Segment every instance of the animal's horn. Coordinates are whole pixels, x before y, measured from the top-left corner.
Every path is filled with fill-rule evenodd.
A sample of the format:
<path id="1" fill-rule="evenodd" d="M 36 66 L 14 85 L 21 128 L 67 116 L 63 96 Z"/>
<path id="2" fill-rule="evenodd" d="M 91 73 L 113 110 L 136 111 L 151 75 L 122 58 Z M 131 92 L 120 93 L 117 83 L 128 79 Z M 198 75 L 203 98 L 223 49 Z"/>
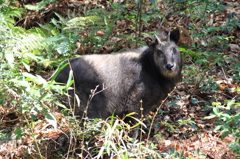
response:
<path id="1" fill-rule="evenodd" d="M 158 35 L 155 34 L 155 36 L 159 44 L 163 43 L 162 42 L 158 36 Z"/>
<path id="2" fill-rule="evenodd" d="M 167 41 L 170 42 L 170 31 L 168 34 Z"/>

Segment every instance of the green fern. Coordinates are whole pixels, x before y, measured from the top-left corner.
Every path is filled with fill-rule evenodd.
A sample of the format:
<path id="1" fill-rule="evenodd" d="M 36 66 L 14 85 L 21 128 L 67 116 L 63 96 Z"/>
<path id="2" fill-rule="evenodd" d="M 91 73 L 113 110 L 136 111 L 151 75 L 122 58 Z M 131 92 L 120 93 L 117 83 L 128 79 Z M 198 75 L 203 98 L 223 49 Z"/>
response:
<path id="1" fill-rule="evenodd" d="M 92 25 L 97 22 L 100 23 L 98 22 L 102 20 L 103 19 L 99 16 L 90 16 L 86 17 L 76 17 L 68 21 L 67 25 L 68 26 L 63 29 L 83 29 L 85 26 Z"/>
<path id="2" fill-rule="evenodd" d="M 39 2 L 35 5 L 25 5 L 25 8 L 29 10 L 30 10 L 38 11 L 44 8 L 49 4 L 54 2 L 57 0 L 44 0 L 40 2 Z"/>
<path id="3" fill-rule="evenodd" d="M 42 61 L 42 50 L 47 50 L 50 44 L 51 43 L 45 43 L 41 41 L 45 39 L 45 34 L 39 34 L 40 30 L 26 30 L 20 27 L 15 27 L 11 25 L 8 25 L 4 16 L 0 14 L 0 20 L 2 20 L 0 23 L 0 38 L 1 46 L 2 53 L 11 68 L 15 68 L 14 64 L 16 61 L 16 56 L 29 72 L 30 70 L 29 62 L 33 61 Z"/>
<path id="4" fill-rule="evenodd" d="M 31 52 L 35 50 L 42 50 L 47 49 L 49 44 L 41 42 L 41 41 L 45 39 L 45 38 L 38 34 L 33 34 L 29 33 L 31 34 L 24 33 L 26 34 L 21 34 L 17 37 L 15 37 L 16 39 L 16 46 L 15 44 L 16 48 L 15 47 L 16 51 L 20 53 Z"/>
<path id="5" fill-rule="evenodd" d="M 22 8 L 8 7 L 10 6 L 6 4 L 6 3 L 5 1 L 5 5 L 4 2 L 0 5 L 0 15 L 2 19 L 5 19 L 0 22 L 4 23 L 3 22 L 8 25 L 12 25 L 16 22 L 14 20 L 15 16 L 17 18 L 21 18 L 23 13 L 27 12 Z"/>

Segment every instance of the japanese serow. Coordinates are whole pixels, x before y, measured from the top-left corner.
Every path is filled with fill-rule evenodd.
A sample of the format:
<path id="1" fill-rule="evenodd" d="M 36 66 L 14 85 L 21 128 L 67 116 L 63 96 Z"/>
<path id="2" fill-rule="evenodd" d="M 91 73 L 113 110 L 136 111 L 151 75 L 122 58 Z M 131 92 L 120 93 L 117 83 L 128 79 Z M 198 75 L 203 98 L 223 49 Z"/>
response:
<path id="1" fill-rule="evenodd" d="M 180 79 L 182 67 L 182 58 L 177 45 L 181 34 L 177 28 L 170 33 L 160 32 L 155 35 L 155 39 L 147 42 L 147 46 L 134 50 L 120 53 L 103 55 L 86 55 L 66 60 L 69 64 L 60 71 L 55 81 L 61 83 L 67 83 L 70 70 L 72 70 L 74 82 L 73 86 L 75 90 L 69 90 L 68 93 L 72 97 L 71 104 L 72 106 L 74 102 L 75 93 L 79 99 L 77 100 L 74 112 L 80 117 L 86 116 L 89 118 L 100 118 L 105 119 L 113 114 L 122 117 L 129 113 L 135 112 L 135 117 L 140 118 L 141 112 L 141 106 L 143 109 L 141 114 L 145 114 L 158 106 L 161 102 L 175 86 Z M 130 122 L 135 123 L 134 119 Z M 137 134 L 136 132 L 134 138 Z"/>

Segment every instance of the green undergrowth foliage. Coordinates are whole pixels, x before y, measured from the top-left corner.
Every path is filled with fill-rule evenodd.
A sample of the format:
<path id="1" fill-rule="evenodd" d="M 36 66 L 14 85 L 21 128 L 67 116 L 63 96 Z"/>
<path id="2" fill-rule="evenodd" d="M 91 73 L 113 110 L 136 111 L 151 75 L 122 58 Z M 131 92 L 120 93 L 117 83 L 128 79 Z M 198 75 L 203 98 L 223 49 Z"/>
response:
<path id="1" fill-rule="evenodd" d="M 232 134 L 236 139 L 236 141 L 232 143 L 229 144 L 230 147 L 232 151 L 236 153 L 238 155 L 240 155 L 240 132 L 239 128 L 240 122 L 240 110 L 239 112 L 240 107 L 240 103 L 235 101 L 238 100 L 239 102 L 239 98 L 237 99 L 229 100 L 224 103 L 218 102 L 214 102 L 212 103 L 213 109 L 213 113 L 209 116 L 205 118 L 208 119 L 217 118 L 217 126 L 215 127 L 215 131 L 216 131 L 220 130 L 222 133 L 221 139 L 222 137 L 222 139 L 230 134 Z M 239 88 L 235 91 L 239 91 L 240 90 Z"/>
<path id="2" fill-rule="evenodd" d="M 225 25 L 213 26 L 213 19 L 209 19 L 209 15 L 215 16 L 215 12 L 221 12 L 225 10 L 227 6 L 223 4 L 223 1 L 217 1 L 205 0 L 200 2 L 192 3 L 192 1 L 185 1 L 177 6 L 181 9 L 181 13 L 188 15 L 190 22 L 188 26 L 191 30 L 192 37 L 194 38 L 194 42 L 192 45 L 192 49 L 185 47 L 180 48 L 184 55 L 186 61 L 192 64 L 184 66 L 184 82 L 191 85 L 194 85 L 194 89 L 190 90 L 189 92 L 191 96 L 190 102 L 195 105 L 201 105 L 201 100 L 194 94 L 199 90 L 208 94 L 209 102 L 205 102 L 205 111 L 213 110 L 213 113 L 205 119 L 218 118 L 216 125 L 215 131 L 222 131 L 222 139 L 231 133 L 235 138 L 235 142 L 229 144 L 231 150 L 237 154 L 239 154 L 239 147 L 240 141 L 239 134 L 239 109 L 240 105 L 239 102 L 240 98 L 236 96 L 231 100 L 223 102 L 216 101 L 216 96 L 212 93 L 208 93 L 210 92 L 220 91 L 219 85 L 216 82 L 216 77 L 212 76 L 213 70 L 219 70 L 223 72 L 224 80 L 229 81 L 233 80 L 232 83 L 239 83 L 240 78 L 239 73 L 239 62 L 236 62 L 237 59 L 225 53 L 231 42 L 236 37 L 230 36 L 224 36 L 231 34 L 230 32 L 235 28 L 240 26 L 239 20 L 232 18 L 231 12 L 227 17 Z M 235 92 L 232 94 L 238 94 L 239 88 L 234 90 L 226 89 L 222 92 Z M 200 20 L 199 25 L 195 25 L 196 20 Z M 225 33 L 221 35 L 217 35 L 217 33 Z M 188 5 L 187 9 L 183 6 Z M 174 1 L 177 3 L 181 1 Z M 231 63 L 237 63 L 232 65 Z M 231 67 L 228 66 L 230 63 Z M 211 48 L 214 47 L 214 50 Z"/>
<path id="3" fill-rule="evenodd" d="M 82 155 L 86 157 L 93 158 L 102 158 L 106 157 L 111 158 L 115 157 L 120 158 L 161 158 L 161 155 L 155 151 L 156 147 L 152 142 L 141 141 L 135 140 L 129 137 L 129 133 L 131 129 L 130 125 L 125 123 L 122 119 L 112 116 L 105 120 L 95 119 L 84 122 L 84 126 L 73 129 L 72 134 L 76 140 L 80 141 L 80 148 L 77 144 L 74 152 L 68 155 L 73 155 L 77 156 L 81 158 Z M 76 143 L 78 142 L 73 142 Z"/>

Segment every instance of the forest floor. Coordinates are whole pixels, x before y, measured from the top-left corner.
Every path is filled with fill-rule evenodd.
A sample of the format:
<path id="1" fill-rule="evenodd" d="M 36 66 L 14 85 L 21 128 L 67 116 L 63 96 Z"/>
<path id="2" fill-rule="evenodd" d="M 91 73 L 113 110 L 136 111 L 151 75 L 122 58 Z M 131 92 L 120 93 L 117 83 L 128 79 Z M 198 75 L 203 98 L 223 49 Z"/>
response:
<path id="1" fill-rule="evenodd" d="M 239 88 L 240 84 L 233 80 L 234 74 L 228 73 L 232 66 L 240 61 L 240 28 L 237 26 L 227 34 L 222 31 L 215 32 L 214 34 L 209 36 L 219 35 L 227 37 L 234 36 L 232 40 L 228 42 L 229 47 L 220 51 L 227 57 L 235 58 L 238 60 L 229 64 L 226 59 L 224 65 L 220 66 L 213 64 L 208 66 L 212 68 L 201 74 L 201 79 L 188 75 L 184 69 L 188 70 L 191 67 L 201 70 L 201 65 L 195 64 L 190 56 L 184 55 L 184 63 L 182 80 L 161 107 L 161 111 L 166 113 L 158 114 L 155 119 L 157 121 L 170 121 L 175 124 L 180 120 L 187 120 L 194 119 L 196 127 L 191 127 L 186 124 L 174 128 L 174 131 L 170 131 L 168 126 L 164 124 L 155 123 L 152 129 L 152 133 L 149 139 L 155 143 L 157 147 L 156 151 L 163 153 L 175 148 L 177 152 L 184 152 L 183 156 L 196 158 L 233 159 L 240 158 L 236 154 L 229 150 L 228 145 L 236 140 L 233 135 L 229 135 L 221 140 L 221 132 L 214 130 L 217 118 L 209 119 L 203 118 L 211 114 L 212 110 L 205 110 L 205 104 L 214 101 L 222 102 L 233 99 L 239 100 L 240 93 L 233 90 Z M 26 149 L 30 151 L 32 143 L 36 140 L 31 136 L 27 136 L 18 141 L 0 141 L 0 158 L 21 158 L 21 149 Z M 181 15 L 169 13 L 166 18 L 167 23 L 162 24 L 161 28 L 171 28 L 181 26 L 181 37 L 179 45 L 184 45 L 190 47 L 194 44 L 194 39 L 188 31 L 188 27 L 189 19 Z M 0 124 L 2 132 L 11 130 L 20 125 L 26 124 L 21 113 L 15 111 L 15 108 L 6 106 L 0 106 L 0 112 L 4 112 Z M 228 13 L 234 13 L 235 18 L 240 21 L 240 9 L 239 2 L 233 0 L 229 0 L 225 3 L 236 3 L 239 7 L 228 7 L 223 11 L 216 14 L 209 18 L 213 26 L 225 25 Z M 47 136 L 56 141 L 60 137 L 62 132 L 66 132 L 70 129 L 66 126 L 60 130 L 52 130 L 44 133 L 40 131 L 46 128 L 48 123 L 39 116 L 39 121 L 33 130 L 38 137 L 43 136 Z M 112 35 L 121 34 L 135 34 L 134 30 L 129 26 L 135 23 L 131 21 L 122 19 L 115 24 Z M 50 20 L 42 16 L 41 11 L 37 12 L 29 11 L 28 15 L 32 15 L 32 20 L 23 22 L 19 21 L 17 25 L 27 28 L 33 27 L 38 23 L 48 22 Z M 60 7 L 56 10 L 50 6 L 43 11 L 51 13 L 56 11 L 64 16 L 68 9 L 78 3 L 84 3 L 84 1 L 62 1 Z M 93 53 L 111 53 L 126 48 L 133 49 L 124 39 L 118 40 L 117 43 L 119 44 L 117 49 L 112 46 L 104 46 L 100 49 Z M 152 21 L 153 22 L 143 26 L 143 32 L 158 30 L 158 22 Z M 214 78 L 217 88 L 213 90 L 209 84 L 200 86 L 200 82 L 204 82 L 205 79 Z M 76 54 L 87 54 L 88 46 L 77 49 Z M 67 123 L 62 115 L 55 112 L 55 116 L 61 120 L 61 124 Z M 195 81 L 190 84 L 186 81 L 194 77 Z M 205 154 L 205 156 L 196 156 L 194 155 L 198 150 L 200 154 Z M 219 51 L 219 49 L 213 45 L 211 50 Z M 159 133 L 163 134 L 160 138 L 153 135 Z M 200 21 L 196 21 L 195 25 L 202 25 Z M 169 106 L 176 103 L 177 107 Z M 154 116 L 152 111 L 148 115 Z M 43 74 L 50 74 L 49 71 Z M 104 7 L 106 4 L 100 4 Z M 201 87 L 207 87 L 203 90 Z M 120 32 L 118 28 L 122 28 Z M 113 41 L 117 39 L 110 39 Z M 209 39 L 202 39 L 207 41 Z M 129 8 L 130 10 L 135 8 Z"/>

